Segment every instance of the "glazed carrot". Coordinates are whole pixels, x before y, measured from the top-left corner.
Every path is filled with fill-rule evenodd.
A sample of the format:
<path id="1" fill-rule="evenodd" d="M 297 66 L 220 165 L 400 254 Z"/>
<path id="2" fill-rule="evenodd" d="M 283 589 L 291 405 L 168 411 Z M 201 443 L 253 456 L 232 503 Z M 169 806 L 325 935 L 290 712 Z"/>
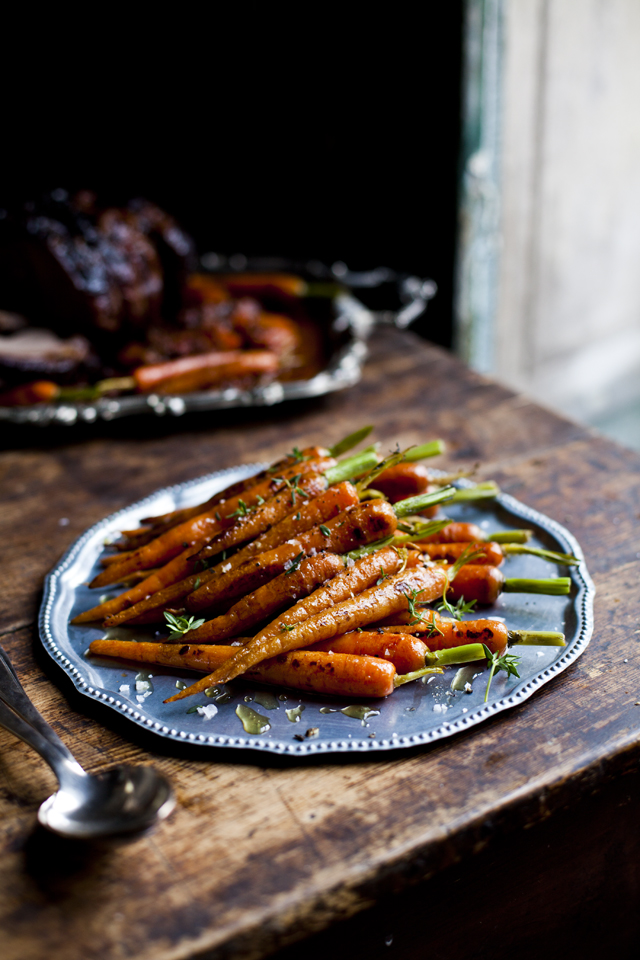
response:
<path id="1" fill-rule="evenodd" d="M 406 498 L 426 492 L 429 485 L 429 474 L 426 468 L 422 464 L 409 462 L 401 462 L 380 474 L 374 481 L 374 487 L 381 492 L 393 503 Z"/>
<path id="2" fill-rule="evenodd" d="M 193 573 L 200 571 L 199 576 L 190 575 L 178 586 L 177 577 L 175 587 L 165 592 L 159 586 L 156 591 L 128 591 L 124 603 L 125 594 L 90 611 L 92 619 L 100 619 L 101 612 L 110 617 L 122 611 L 117 620 L 110 620 L 107 626 L 123 623 L 147 613 L 156 612 L 151 620 L 145 617 L 145 623 L 161 618 L 162 611 L 175 602 L 182 599 L 202 585 L 216 580 L 211 589 L 215 595 L 220 576 L 238 568 L 252 557 L 281 545 L 295 536 L 296 532 L 303 531 L 324 520 L 329 520 L 347 507 L 358 503 L 357 491 L 350 483 L 344 482 L 328 489 L 319 496 L 292 506 L 289 492 L 285 491 L 256 509 L 254 513 L 238 519 L 235 526 L 217 536 L 211 543 L 214 556 L 232 546 L 234 533 L 237 540 L 244 539 L 251 522 L 257 527 L 255 517 L 261 512 L 274 522 L 281 513 L 287 514 L 283 519 L 227 559 L 222 560 L 210 570 L 202 570 L 206 549 L 190 558 Z M 309 497 L 316 490 L 326 485 L 326 478 L 311 475 L 299 481 L 298 490 L 309 491 Z M 165 577 L 166 588 L 174 581 Z M 134 609 L 131 599 L 137 592 Z M 269 526 L 265 521 L 261 528 Z"/>
<path id="3" fill-rule="evenodd" d="M 287 563 L 291 563 L 299 554 L 299 547 L 295 544 L 286 543 L 274 549 L 263 553 L 247 561 L 240 566 L 217 577 L 208 584 L 211 588 L 207 606 L 225 604 L 255 590 L 283 572 Z M 163 621 L 163 612 L 192 593 L 201 575 L 195 574 L 157 592 L 128 609 L 116 614 L 105 621 L 105 626 L 110 627 L 126 623 L 136 624 Z"/>
<path id="4" fill-rule="evenodd" d="M 392 662 L 399 674 L 409 673 L 425 667 L 425 658 L 429 648 L 423 641 L 407 634 L 362 631 L 349 633 L 313 645 L 310 650 L 378 657 Z"/>
<path id="5" fill-rule="evenodd" d="M 50 381 L 35 381 L 19 386 L 13 388 L 7 391 L 0 393 L 0 406 L 22 406 L 40 403 L 46 403 L 55 401 L 59 396 L 61 389 L 58 385 Z"/>
<path id="6" fill-rule="evenodd" d="M 154 540 L 135 551 L 120 563 L 110 565 L 90 583 L 90 587 L 99 587 L 118 582 L 132 570 L 149 568 L 168 561 L 183 550 L 201 541 L 211 538 L 233 522 L 231 515 L 260 504 L 261 500 L 271 497 L 286 486 L 286 481 L 294 477 L 325 472 L 336 463 L 333 458 L 318 458 L 287 468 L 280 477 L 267 479 L 244 492 L 244 497 L 236 496 L 170 529 Z"/>
<path id="7" fill-rule="evenodd" d="M 549 579 L 533 579 L 505 578 L 497 567 L 468 564 L 460 569 L 447 590 L 447 598 L 455 600 L 462 598 L 468 601 L 474 600 L 482 604 L 494 604 L 501 592 L 517 592 L 553 595 L 566 595 L 570 593 L 571 580 L 567 576 Z"/>
<path id="8" fill-rule="evenodd" d="M 418 567 L 393 575 L 351 599 L 346 600 L 293 626 L 293 630 L 284 630 L 276 636 L 268 635 L 263 638 L 260 633 L 249 643 L 241 648 L 222 666 L 211 675 L 169 699 L 173 701 L 200 691 L 213 683 L 224 682 L 244 673 L 263 660 L 292 650 L 301 648 L 366 625 L 409 605 L 409 599 L 417 597 L 426 602 L 434 599 L 441 594 L 446 585 L 446 574 L 443 568 L 435 566 L 430 568 Z"/>
<path id="9" fill-rule="evenodd" d="M 391 546 L 385 546 L 363 555 L 349 563 L 334 577 L 307 597 L 300 600 L 264 628 L 258 636 L 264 641 L 271 636 L 279 636 L 291 626 L 302 622 L 371 587 L 383 577 L 395 574 L 421 560 L 421 555 L 416 551 L 404 553 Z"/>
<path id="10" fill-rule="evenodd" d="M 128 576 L 143 575 L 148 574 L 140 582 L 128 588 L 121 594 L 77 615 L 71 622 L 77 624 L 101 620 L 112 617 L 130 608 L 149 597 L 192 574 L 202 566 L 193 555 L 193 547 L 189 547 L 162 567 L 151 571 L 134 571 Z"/>
<path id="11" fill-rule="evenodd" d="M 426 538 L 420 543 L 446 543 L 461 542 L 465 543 L 483 541 L 487 539 L 486 533 L 477 524 L 462 522 L 452 522 L 438 532 Z"/>
<path id="12" fill-rule="evenodd" d="M 378 500 L 351 508 L 323 524 L 317 526 L 290 541 L 295 547 L 296 554 L 307 555 L 312 551 L 324 550 L 343 553 L 365 544 L 373 542 L 393 534 L 397 526 L 397 520 L 392 507 L 386 502 Z M 218 578 L 210 579 L 187 598 L 186 606 L 192 613 L 209 607 L 219 596 Z"/>
<path id="13" fill-rule="evenodd" d="M 209 388 L 226 380 L 277 372 L 279 364 L 278 355 L 266 350 L 232 350 L 212 352 L 183 357 L 157 364 L 141 366 L 134 370 L 132 375 L 138 392 L 180 393 Z"/>
<path id="14" fill-rule="evenodd" d="M 296 568 L 285 571 L 254 591 L 243 597 L 225 613 L 208 621 L 195 630 L 189 631 L 187 638 L 189 642 L 216 643 L 241 634 L 250 634 L 257 625 L 271 619 L 294 600 L 307 596 L 344 568 L 343 559 L 334 553 L 325 552 L 302 560 Z"/>
<path id="15" fill-rule="evenodd" d="M 151 527 L 144 526 L 136 530 L 122 532 L 123 541 L 122 546 L 140 546 L 166 530 L 219 504 L 232 497 L 238 496 L 248 489 L 265 480 L 278 475 L 289 467 L 308 460 L 324 458 L 334 455 L 324 447 L 314 446 L 300 450 L 296 448 L 294 452 L 274 463 L 269 468 L 227 487 L 199 505 L 175 510 L 163 515 L 143 518 L 141 523 Z"/>
<path id="16" fill-rule="evenodd" d="M 302 497 L 299 492 L 284 490 L 278 495 L 282 502 L 282 516 L 278 519 L 274 518 L 269 528 L 265 527 L 258 537 L 244 548 L 251 555 L 270 549 L 299 534 L 328 521 L 359 502 L 357 490 L 350 482 L 346 481 L 327 487 L 328 482 L 324 476 L 312 475 L 312 478 L 304 478 L 296 485 L 303 493 Z M 227 548 L 219 545 L 219 538 L 215 538 L 200 551 L 198 557 L 204 561 Z"/>
<path id="17" fill-rule="evenodd" d="M 479 554 L 474 560 L 474 564 L 499 566 L 504 561 L 504 553 L 499 544 L 486 541 L 471 544 L 463 542 L 441 543 L 420 542 L 416 541 L 416 545 L 420 551 L 433 560 L 442 561 L 453 564 L 462 554 L 469 547 Z"/>
<path id="18" fill-rule="evenodd" d="M 454 563 L 464 552 L 468 547 L 478 553 L 473 562 L 477 564 L 488 564 L 496 566 L 500 565 L 506 556 L 524 554 L 536 556 L 549 561 L 564 565 L 571 565 L 579 563 L 578 559 L 572 555 L 559 553 L 545 549 L 507 542 L 503 544 L 493 541 L 466 544 L 461 542 L 444 544 L 422 543 L 416 541 L 418 548 L 433 560 Z"/>
<path id="19" fill-rule="evenodd" d="M 303 690 L 319 694 L 355 697 L 382 698 L 392 693 L 395 687 L 396 669 L 393 663 L 379 658 L 299 650 L 264 661 L 247 671 L 246 678 L 269 684 Z M 95 640 L 90 646 L 90 653 L 99 656 L 107 656 L 186 669 L 211 672 L 221 665 L 237 651 L 238 647 L 222 646 L 205 646 L 102 640 Z M 212 685 L 207 682 L 203 690 Z"/>
<path id="20" fill-rule="evenodd" d="M 431 632 L 429 636 L 425 638 L 425 643 L 429 650 L 440 650 L 471 643 L 485 644 L 494 653 L 502 653 L 509 643 L 509 632 L 506 627 L 501 621 L 488 619 L 473 621 L 458 621 L 440 618 L 438 622 L 438 629 Z"/>

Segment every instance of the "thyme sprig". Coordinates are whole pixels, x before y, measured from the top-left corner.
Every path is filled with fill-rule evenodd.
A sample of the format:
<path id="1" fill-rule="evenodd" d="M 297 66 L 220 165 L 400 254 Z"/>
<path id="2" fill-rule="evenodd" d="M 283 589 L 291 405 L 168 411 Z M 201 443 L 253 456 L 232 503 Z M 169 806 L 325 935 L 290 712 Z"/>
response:
<path id="1" fill-rule="evenodd" d="M 292 559 L 289 567 L 285 571 L 285 576 L 291 575 L 299 566 L 302 560 L 305 556 L 304 550 L 302 551 Z"/>
<path id="2" fill-rule="evenodd" d="M 291 493 L 291 505 L 295 507 L 296 499 L 295 501 L 296 494 L 302 498 L 308 499 L 308 494 L 298 486 L 303 474 L 297 474 L 290 479 L 283 477 L 275 477 L 273 482 L 279 482 L 284 484 Z"/>
<path id="3" fill-rule="evenodd" d="M 169 641 L 181 639 L 184 634 L 199 627 L 205 623 L 205 619 L 197 619 L 193 616 L 188 617 L 180 616 L 176 616 L 166 611 L 164 615 L 167 625 L 171 629 L 168 638 Z"/>
<path id="4" fill-rule="evenodd" d="M 493 653 L 486 644 L 482 644 L 487 659 L 487 663 L 490 667 L 490 671 L 484 699 L 485 704 L 488 700 L 489 692 L 493 677 L 495 673 L 504 670 L 508 676 L 513 676 L 520 678 L 517 667 L 521 658 L 515 655 L 506 653 L 501 656 L 497 653 Z"/>

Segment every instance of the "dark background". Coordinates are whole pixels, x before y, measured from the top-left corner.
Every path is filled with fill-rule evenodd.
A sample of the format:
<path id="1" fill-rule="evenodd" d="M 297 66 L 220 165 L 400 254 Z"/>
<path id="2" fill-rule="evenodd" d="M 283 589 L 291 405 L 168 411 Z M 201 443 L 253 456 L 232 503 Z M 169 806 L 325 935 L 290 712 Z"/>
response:
<path id="1" fill-rule="evenodd" d="M 85 24 L 85 36 L 73 39 L 56 16 L 48 23 L 39 18 L 37 38 L 31 29 L 15 32 L 14 61 L 7 71 L 0 206 L 9 206 L 55 186 L 96 188 L 109 201 L 145 194 L 175 215 L 195 237 L 200 250 L 345 261 L 353 270 L 384 265 L 437 280 L 439 292 L 417 332 L 450 346 L 460 112 L 462 0 L 428 1 L 411 17 L 406 6 L 386 10 L 384 20 L 366 5 L 351 8 L 348 23 L 342 6 L 327 4 L 309 7 L 302 21 L 296 7 L 269 8 L 253 3 L 224 16 L 178 7 L 155 34 L 156 23 Z"/>

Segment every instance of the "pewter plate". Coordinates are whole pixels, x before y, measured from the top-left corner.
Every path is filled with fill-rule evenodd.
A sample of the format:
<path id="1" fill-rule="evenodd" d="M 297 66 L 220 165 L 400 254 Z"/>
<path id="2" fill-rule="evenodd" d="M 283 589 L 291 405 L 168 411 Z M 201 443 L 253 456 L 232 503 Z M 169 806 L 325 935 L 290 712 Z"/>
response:
<path id="1" fill-rule="evenodd" d="M 80 693 L 112 708 L 132 722 L 167 739 L 198 745 L 255 750 L 295 755 L 388 750 L 428 743 L 463 731 L 523 701 L 575 661 L 585 649 L 592 634 L 594 589 L 576 539 L 561 525 L 503 493 L 494 501 L 448 507 L 447 516 L 477 522 L 488 532 L 526 526 L 534 530 L 532 544 L 581 557 L 581 565 L 565 569 L 533 556 L 513 556 L 504 561 L 508 577 L 550 577 L 569 574 L 573 583 L 570 597 L 506 594 L 481 615 L 503 617 L 512 629 L 564 630 L 568 644 L 564 648 L 519 646 L 521 678 L 506 678 L 503 672 L 494 677 L 488 704 L 483 703 L 486 679 L 484 670 L 472 680 L 472 693 L 454 692 L 450 687 L 457 668 L 448 668 L 443 675 L 399 687 L 390 698 L 365 703 L 375 713 L 363 720 L 340 713 L 346 701 L 238 682 L 228 685 L 224 704 L 203 695 L 165 705 L 163 700 L 175 693 L 177 682 L 191 682 L 193 674 L 152 666 L 151 693 L 148 688 L 136 691 L 136 669 L 130 663 L 89 657 L 85 653 L 91 641 L 104 635 L 102 628 L 70 625 L 70 617 L 96 603 L 96 594 L 85 585 L 97 571 L 104 543 L 123 529 L 133 529 L 142 517 L 201 502 L 217 491 L 264 468 L 264 464 L 247 464 L 162 490 L 96 524 L 81 536 L 47 577 L 39 621 L 40 637 L 48 653 L 67 673 Z M 269 721 L 270 729 L 256 736 L 245 733 L 235 707 L 247 702 Z M 218 712 L 212 719 L 186 710 L 195 705 L 217 704 Z M 276 695 L 270 710 L 252 700 L 268 691 Z M 119 636 L 153 640 L 153 634 L 121 629 Z M 318 728 L 319 734 L 312 739 L 296 740 L 310 728 Z"/>

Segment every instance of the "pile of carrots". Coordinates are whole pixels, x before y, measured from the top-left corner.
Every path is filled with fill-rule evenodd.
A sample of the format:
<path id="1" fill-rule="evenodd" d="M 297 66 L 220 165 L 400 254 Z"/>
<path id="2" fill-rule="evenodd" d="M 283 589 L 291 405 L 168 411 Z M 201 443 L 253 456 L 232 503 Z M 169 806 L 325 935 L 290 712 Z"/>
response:
<path id="1" fill-rule="evenodd" d="M 102 569 L 89 586 L 99 588 L 121 583 L 123 591 L 73 618 L 76 625 L 101 621 L 108 627 L 154 624 L 172 631 L 159 643 L 104 639 L 91 642 L 89 653 L 201 672 L 206 675 L 169 699 L 182 699 L 238 677 L 323 694 L 378 698 L 387 696 L 399 685 L 452 664 L 481 660 L 490 652 L 502 656 L 510 643 L 565 643 L 562 634 L 513 631 L 494 618 L 466 621 L 440 615 L 430 604 L 463 600 L 491 605 L 502 591 L 568 594 L 570 579 L 516 580 L 505 578 L 498 566 L 510 552 L 533 552 L 562 565 L 577 562 L 574 557 L 526 547 L 529 531 L 510 531 L 490 538 L 476 525 L 431 518 L 439 504 L 496 494 L 495 484 L 459 490 L 445 477 L 436 478 L 418 461 L 445 450 L 438 440 L 380 459 L 375 446 L 338 460 L 370 434 L 367 426 L 329 449 L 315 446 L 290 453 L 260 473 L 223 490 L 201 505 L 145 519 L 137 530 L 123 531 L 114 551 L 102 559 Z"/>

